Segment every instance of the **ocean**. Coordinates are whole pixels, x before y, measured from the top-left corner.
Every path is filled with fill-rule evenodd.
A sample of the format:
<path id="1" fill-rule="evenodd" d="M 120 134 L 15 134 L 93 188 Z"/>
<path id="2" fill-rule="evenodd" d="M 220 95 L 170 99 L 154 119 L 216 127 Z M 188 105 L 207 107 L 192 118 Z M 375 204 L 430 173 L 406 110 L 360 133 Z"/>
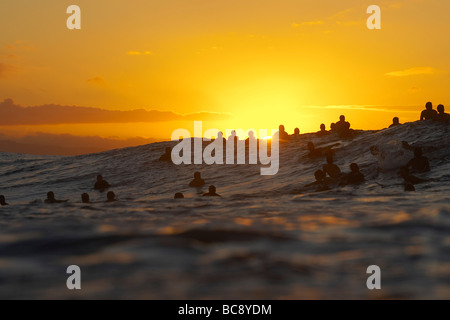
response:
<path id="1" fill-rule="evenodd" d="M 448 123 L 413 122 L 382 131 L 361 131 L 352 139 L 342 139 L 334 135 L 320 137 L 314 134 L 303 134 L 297 139 L 280 143 L 280 169 L 275 176 L 261 176 L 260 165 L 177 165 L 158 161 L 165 148 L 176 143 L 166 142 L 73 157 L 31 155 L 0 153 L 0 191 L 10 205 L 0 208 L 0 299 L 450 299 L 450 139 Z M 317 146 L 336 144 L 335 163 L 346 173 L 353 162 L 357 163 L 367 182 L 357 186 L 338 186 L 320 193 L 304 186 L 314 181 L 314 172 L 325 164 L 325 159 L 309 159 L 306 144 L 311 141 Z M 431 172 L 418 175 L 429 181 L 416 185 L 416 192 L 406 192 L 397 171 L 413 153 L 400 147 L 403 140 L 415 147 L 422 147 L 431 164 Z M 92 190 L 97 174 L 103 174 L 120 201 L 105 204 L 106 194 Z M 81 269 L 82 290 L 68 291 L 66 268 L 77 264 Z M 369 290 L 366 285 L 367 267 L 377 265 L 381 270 L 381 290 Z M 207 184 L 202 190 L 187 187 L 195 171 L 200 171 Z M 67 203 L 50 205 L 43 202 L 48 191 L 54 191 L 57 199 L 70 199 Z M 201 197 L 211 184 L 222 197 L 213 198 Z M 82 204 L 80 194 L 89 192 L 93 204 Z M 376 145 L 382 151 L 377 157 L 371 154 L 370 147 Z M 185 199 L 173 200 L 175 192 L 183 192 Z"/>

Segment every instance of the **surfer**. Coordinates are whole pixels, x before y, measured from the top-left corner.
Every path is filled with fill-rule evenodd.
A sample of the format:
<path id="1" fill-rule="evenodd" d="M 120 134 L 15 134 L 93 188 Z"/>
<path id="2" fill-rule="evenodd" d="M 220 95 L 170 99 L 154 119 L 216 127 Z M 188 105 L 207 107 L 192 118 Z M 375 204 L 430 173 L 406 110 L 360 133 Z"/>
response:
<path id="1" fill-rule="evenodd" d="M 330 132 L 327 131 L 326 128 L 325 124 L 322 123 L 320 126 L 320 132 L 319 130 L 316 134 L 319 136 L 324 136 L 329 134 Z"/>
<path id="2" fill-rule="evenodd" d="M 412 159 L 407 163 L 406 168 L 412 168 L 414 172 L 421 173 L 430 171 L 430 166 L 429 161 L 427 157 L 423 156 L 423 153 L 422 148 L 418 147 L 414 149 L 414 158 Z"/>
<path id="3" fill-rule="evenodd" d="M 2 206 L 6 206 L 10 204 L 6 203 L 6 200 L 4 195 L 0 195 L 0 205 Z"/>
<path id="4" fill-rule="evenodd" d="M 332 146 L 322 147 L 316 148 L 314 144 L 312 142 L 308 142 L 307 147 L 309 151 L 309 153 L 307 156 L 311 158 L 315 158 L 325 156 L 334 154 L 335 152 L 336 151 L 332 150 L 333 147 L 339 145 L 338 143 L 331 145 Z"/>
<path id="5" fill-rule="evenodd" d="M 89 194 L 85 193 L 84 193 L 81 195 L 82 203 L 89 204 L 90 202 L 90 198 Z"/>
<path id="6" fill-rule="evenodd" d="M 159 159 L 159 161 L 172 162 L 171 156 L 172 148 L 168 147 L 165 148 L 165 152 Z"/>
<path id="7" fill-rule="evenodd" d="M 321 170 L 317 170 L 314 174 L 316 181 L 309 184 L 305 186 L 307 188 L 313 186 L 317 186 L 316 192 L 317 190 L 317 192 L 329 190 L 330 189 L 328 185 L 329 184 L 333 181 L 329 178 L 327 178 L 325 173 Z"/>
<path id="8" fill-rule="evenodd" d="M 398 117 L 394 117 L 393 119 L 393 123 L 388 127 L 390 128 L 400 125 L 399 120 L 399 118 Z"/>
<path id="9" fill-rule="evenodd" d="M 97 180 L 94 186 L 94 189 L 99 191 L 102 192 L 103 192 L 111 187 L 109 183 L 105 180 L 104 180 L 102 175 L 98 175 L 97 178 Z"/>
<path id="10" fill-rule="evenodd" d="M 323 171 L 324 173 L 329 175 L 329 177 L 333 178 L 337 178 L 341 175 L 341 171 L 340 169 L 334 162 L 332 155 L 328 155 L 326 159 L 327 159 L 327 165 L 326 163 L 323 167 Z"/>
<path id="11" fill-rule="evenodd" d="M 423 110 L 420 117 L 420 120 L 432 120 L 436 118 L 437 117 L 437 113 L 436 110 L 433 110 L 433 107 L 431 102 L 427 102 L 426 105 L 426 110 Z"/>
<path id="12" fill-rule="evenodd" d="M 199 172 L 195 172 L 194 174 L 194 178 L 189 184 L 190 187 L 201 187 L 205 185 L 205 181 L 201 178 L 201 173 Z"/>
<path id="13" fill-rule="evenodd" d="M 438 114 L 436 117 L 437 122 L 438 121 L 447 122 L 450 120 L 450 114 L 446 113 L 445 114 L 445 109 L 444 105 L 440 104 L 437 108 Z"/>
<path id="14" fill-rule="evenodd" d="M 217 197 L 221 197 L 220 195 L 216 193 L 216 187 L 212 185 L 209 188 L 209 189 L 208 193 L 203 194 L 203 197 L 207 196 L 208 197 L 213 197 L 213 196 Z"/>
<path id="15" fill-rule="evenodd" d="M 426 182 L 428 182 L 428 180 L 422 179 L 410 174 L 409 169 L 406 167 L 402 167 L 399 172 L 400 177 L 404 179 L 405 183 L 414 185 Z"/>
<path id="16" fill-rule="evenodd" d="M 350 168 L 351 172 L 345 175 L 342 180 L 340 184 L 341 186 L 350 185 L 348 184 L 355 185 L 360 184 L 364 182 L 365 181 L 365 177 L 364 176 L 360 171 L 359 166 L 355 163 L 351 163 Z"/>
<path id="17" fill-rule="evenodd" d="M 110 190 L 107 194 L 107 201 L 105 202 L 112 203 L 110 202 L 115 202 L 117 201 L 115 193 L 111 191 Z"/>
<path id="18" fill-rule="evenodd" d="M 184 199 L 184 197 L 183 193 L 177 193 L 174 195 L 174 199 Z"/>
<path id="19" fill-rule="evenodd" d="M 287 140 L 289 139 L 289 135 L 285 130 L 285 129 L 284 125 L 280 125 L 279 128 L 279 139 L 282 140 Z"/>
<path id="20" fill-rule="evenodd" d="M 68 202 L 68 200 L 57 200 L 56 201 L 54 192 L 51 191 L 47 193 L 47 198 L 44 202 L 48 204 L 56 204 Z"/>

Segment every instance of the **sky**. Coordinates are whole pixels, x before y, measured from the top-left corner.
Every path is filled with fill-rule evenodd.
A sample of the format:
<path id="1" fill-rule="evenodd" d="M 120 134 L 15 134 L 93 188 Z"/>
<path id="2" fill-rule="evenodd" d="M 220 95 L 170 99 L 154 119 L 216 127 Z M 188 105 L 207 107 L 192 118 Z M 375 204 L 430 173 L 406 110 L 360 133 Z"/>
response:
<path id="1" fill-rule="evenodd" d="M 139 137 L 170 141 L 171 133 L 178 128 L 185 128 L 193 132 L 193 120 L 204 120 L 203 129 L 272 129 L 283 123 L 290 133 L 297 127 L 304 133 L 318 131 L 320 123 L 331 124 L 344 113 L 354 129 L 381 129 L 387 127 L 395 115 L 403 122 L 416 121 L 426 102 L 448 105 L 450 101 L 450 62 L 449 21 L 450 2 L 439 0 L 341 0 L 158 0 L 108 1 L 0 0 L 0 109 L 0 134 L 18 137 L 39 133 L 124 139 Z M 66 8 L 73 3 L 81 7 L 81 30 L 68 30 Z M 381 7 L 381 30 L 369 30 L 366 25 L 368 6 L 374 4 Z M 88 121 L 85 114 L 87 108 L 97 115 L 104 110 L 105 120 Z M 48 114 L 49 107 L 60 115 L 54 118 Z M 70 115 L 63 116 L 68 107 L 72 107 Z M 126 113 L 113 115 L 112 111 Z"/>

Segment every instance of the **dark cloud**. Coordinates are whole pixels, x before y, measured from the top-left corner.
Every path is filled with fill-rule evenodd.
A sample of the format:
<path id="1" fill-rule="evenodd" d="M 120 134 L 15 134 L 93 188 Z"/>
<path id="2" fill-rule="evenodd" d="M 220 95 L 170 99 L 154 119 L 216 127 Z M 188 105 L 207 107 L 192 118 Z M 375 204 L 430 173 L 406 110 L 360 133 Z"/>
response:
<path id="1" fill-rule="evenodd" d="M 76 106 L 47 105 L 28 107 L 24 107 L 17 105 L 9 98 L 0 103 L 0 125 L 6 126 L 17 125 L 45 125 L 68 124 L 112 123 L 160 122 L 185 120 L 187 121 L 200 120 L 204 121 L 211 120 L 223 120 L 231 117 L 225 114 L 204 112 L 184 115 L 168 111 L 158 111 L 154 110 L 148 111 L 143 109 L 139 109 L 127 111 L 118 111 Z"/>

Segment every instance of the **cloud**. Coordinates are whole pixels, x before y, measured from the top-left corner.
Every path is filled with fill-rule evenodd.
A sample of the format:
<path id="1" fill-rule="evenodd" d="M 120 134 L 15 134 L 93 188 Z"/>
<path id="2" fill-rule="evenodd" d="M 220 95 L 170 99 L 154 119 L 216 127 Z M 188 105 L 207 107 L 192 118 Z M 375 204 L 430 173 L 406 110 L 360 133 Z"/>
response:
<path id="1" fill-rule="evenodd" d="M 102 77 L 98 76 L 95 77 L 90 79 L 89 78 L 86 82 L 93 85 L 104 87 L 106 86 L 106 82 Z"/>
<path id="2" fill-rule="evenodd" d="M 128 50 L 127 55 L 151 55 L 154 54 L 150 51 L 146 51 L 142 52 L 138 51 L 129 51 Z"/>
<path id="3" fill-rule="evenodd" d="M 326 106 L 308 106 L 308 108 L 317 109 L 329 109 L 350 110 L 369 111 L 380 112 L 387 112 L 392 113 L 390 112 L 405 113 L 417 113 L 418 106 L 386 106 L 366 105 L 330 105 Z"/>
<path id="4" fill-rule="evenodd" d="M 178 121 L 182 120 L 187 121 L 199 120 L 204 121 L 229 119 L 230 115 L 220 113 L 204 112 L 189 114 L 179 114 L 169 111 L 146 110 L 140 109 L 125 111 L 120 111 L 86 107 L 53 105 L 53 104 L 39 106 L 25 107 L 17 105 L 9 98 L 0 103 L 0 125 L 6 126 L 23 125 L 44 125 L 67 124 L 117 123 L 159 122 Z"/>
<path id="5" fill-rule="evenodd" d="M 390 72 L 385 74 L 386 76 L 401 77 L 411 76 L 418 75 L 428 75 L 437 74 L 438 72 L 435 68 L 429 67 L 414 67 L 416 68 L 412 68 L 404 70 Z"/>

